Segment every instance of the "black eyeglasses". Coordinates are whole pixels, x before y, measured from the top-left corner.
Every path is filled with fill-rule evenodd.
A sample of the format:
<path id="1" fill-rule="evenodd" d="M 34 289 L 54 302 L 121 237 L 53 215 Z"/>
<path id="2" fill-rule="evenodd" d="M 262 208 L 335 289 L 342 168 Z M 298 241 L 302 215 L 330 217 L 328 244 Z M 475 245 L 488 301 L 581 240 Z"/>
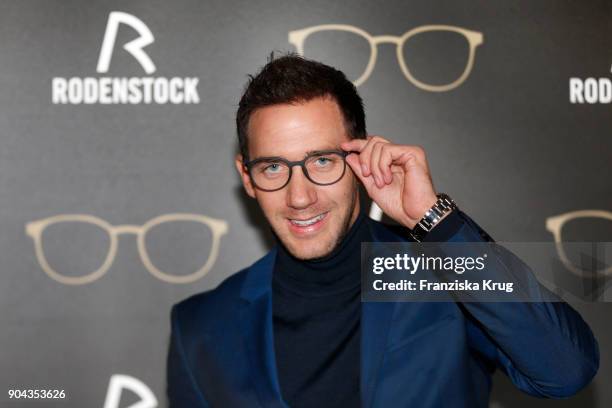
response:
<path id="1" fill-rule="evenodd" d="M 291 178 L 293 166 L 299 165 L 307 178 L 311 182 L 318 185 L 330 185 L 339 181 L 344 175 L 346 168 L 346 163 L 345 158 L 350 152 L 338 150 L 325 150 L 311 153 L 302 160 L 298 161 L 290 161 L 280 157 L 265 157 L 256 159 L 243 163 L 247 170 L 252 182 L 256 188 L 268 192 L 280 190 L 288 184 Z"/>

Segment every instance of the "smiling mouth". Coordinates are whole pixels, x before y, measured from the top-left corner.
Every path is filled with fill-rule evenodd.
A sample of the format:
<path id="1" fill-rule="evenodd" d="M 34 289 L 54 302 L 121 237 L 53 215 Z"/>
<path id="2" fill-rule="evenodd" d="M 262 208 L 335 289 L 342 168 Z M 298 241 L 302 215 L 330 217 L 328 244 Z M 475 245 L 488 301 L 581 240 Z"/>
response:
<path id="1" fill-rule="evenodd" d="M 327 212 L 326 212 L 311 218 L 302 220 L 294 219 L 288 219 L 292 224 L 298 226 L 303 227 L 312 225 L 323 219 L 326 216 Z"/>

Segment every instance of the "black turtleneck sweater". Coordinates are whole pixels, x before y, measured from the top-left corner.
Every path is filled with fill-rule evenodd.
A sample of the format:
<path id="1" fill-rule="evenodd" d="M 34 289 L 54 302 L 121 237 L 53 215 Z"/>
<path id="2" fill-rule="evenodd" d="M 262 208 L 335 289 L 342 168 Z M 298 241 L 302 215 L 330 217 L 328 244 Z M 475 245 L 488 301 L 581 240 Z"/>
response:
<path id="1" fill-rule="evenodd" d="M 367 216 L 362 209 L 357 218 L 339 245 L 328 255 L 313 261 L 304 261 L 296 259 L 279 243 L 272 285 L 274 342 L 279 380 L 283 398 L 292 408 L 305 407 L 338 407 L 347 408 L 360 406 L 359 384 L 360 374 L 360 319 L 361 313 L 360 290 L 360 260 L 361 242 L 371 242 Z"/>

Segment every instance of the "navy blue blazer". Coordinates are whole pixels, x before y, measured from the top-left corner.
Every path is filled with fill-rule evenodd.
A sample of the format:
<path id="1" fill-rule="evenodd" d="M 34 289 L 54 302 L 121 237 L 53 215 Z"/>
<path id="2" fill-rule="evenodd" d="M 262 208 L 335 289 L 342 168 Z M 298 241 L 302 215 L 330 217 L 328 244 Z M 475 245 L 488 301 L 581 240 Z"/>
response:
<path id="1" fill-rule="evenodd" d="M 572 307 L 564 302 L 499 302 L 495 303 L 417 302 L 363 302 L 362 307 L 360 393 L 363 407 L 449 407 L 484 408 L 488 406 L 492 372 L 499 367 L 520 390 L 537 397 L 560 398 L 571 396 L 590 382 L 599 367 L 598 344 L 589 327 Z M 171 407 L 253 407 L 280 408 L 289 406 L 282 400 L 274 353 L 271 292 L 271 279 L 277 250 L 277 246 L 252 265 L 231 276 L 214 290 L 195 295 L 173 306 L 171 313 L 171 336 L 167 362 L 167 393 Z M 464 223 L 451 235 L 449 242 L 485 242 L 488 236 L 470 217 L 459 211 Z M 410 236 L 396 233 L 390 226 L 367 218 L 375 242 L 411 241 Z"/>

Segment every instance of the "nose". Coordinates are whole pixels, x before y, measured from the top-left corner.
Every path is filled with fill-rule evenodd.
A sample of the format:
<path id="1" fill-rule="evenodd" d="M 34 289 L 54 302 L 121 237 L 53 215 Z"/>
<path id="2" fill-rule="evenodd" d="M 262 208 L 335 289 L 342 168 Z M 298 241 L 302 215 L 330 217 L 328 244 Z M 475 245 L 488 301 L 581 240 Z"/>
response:
<path id="1" fill-rule="evenodd" d="M 315 203 L 317 199 L 316 186 L 311 182 L 307 178 L 303 172 L 303 169 L 299 166 L 295 166 L 292 171 L 292 175 L 287 187 L 287 193 L 286 197 L 288 206 L 293 208 L 300 209 L 306 208 Z"/>

